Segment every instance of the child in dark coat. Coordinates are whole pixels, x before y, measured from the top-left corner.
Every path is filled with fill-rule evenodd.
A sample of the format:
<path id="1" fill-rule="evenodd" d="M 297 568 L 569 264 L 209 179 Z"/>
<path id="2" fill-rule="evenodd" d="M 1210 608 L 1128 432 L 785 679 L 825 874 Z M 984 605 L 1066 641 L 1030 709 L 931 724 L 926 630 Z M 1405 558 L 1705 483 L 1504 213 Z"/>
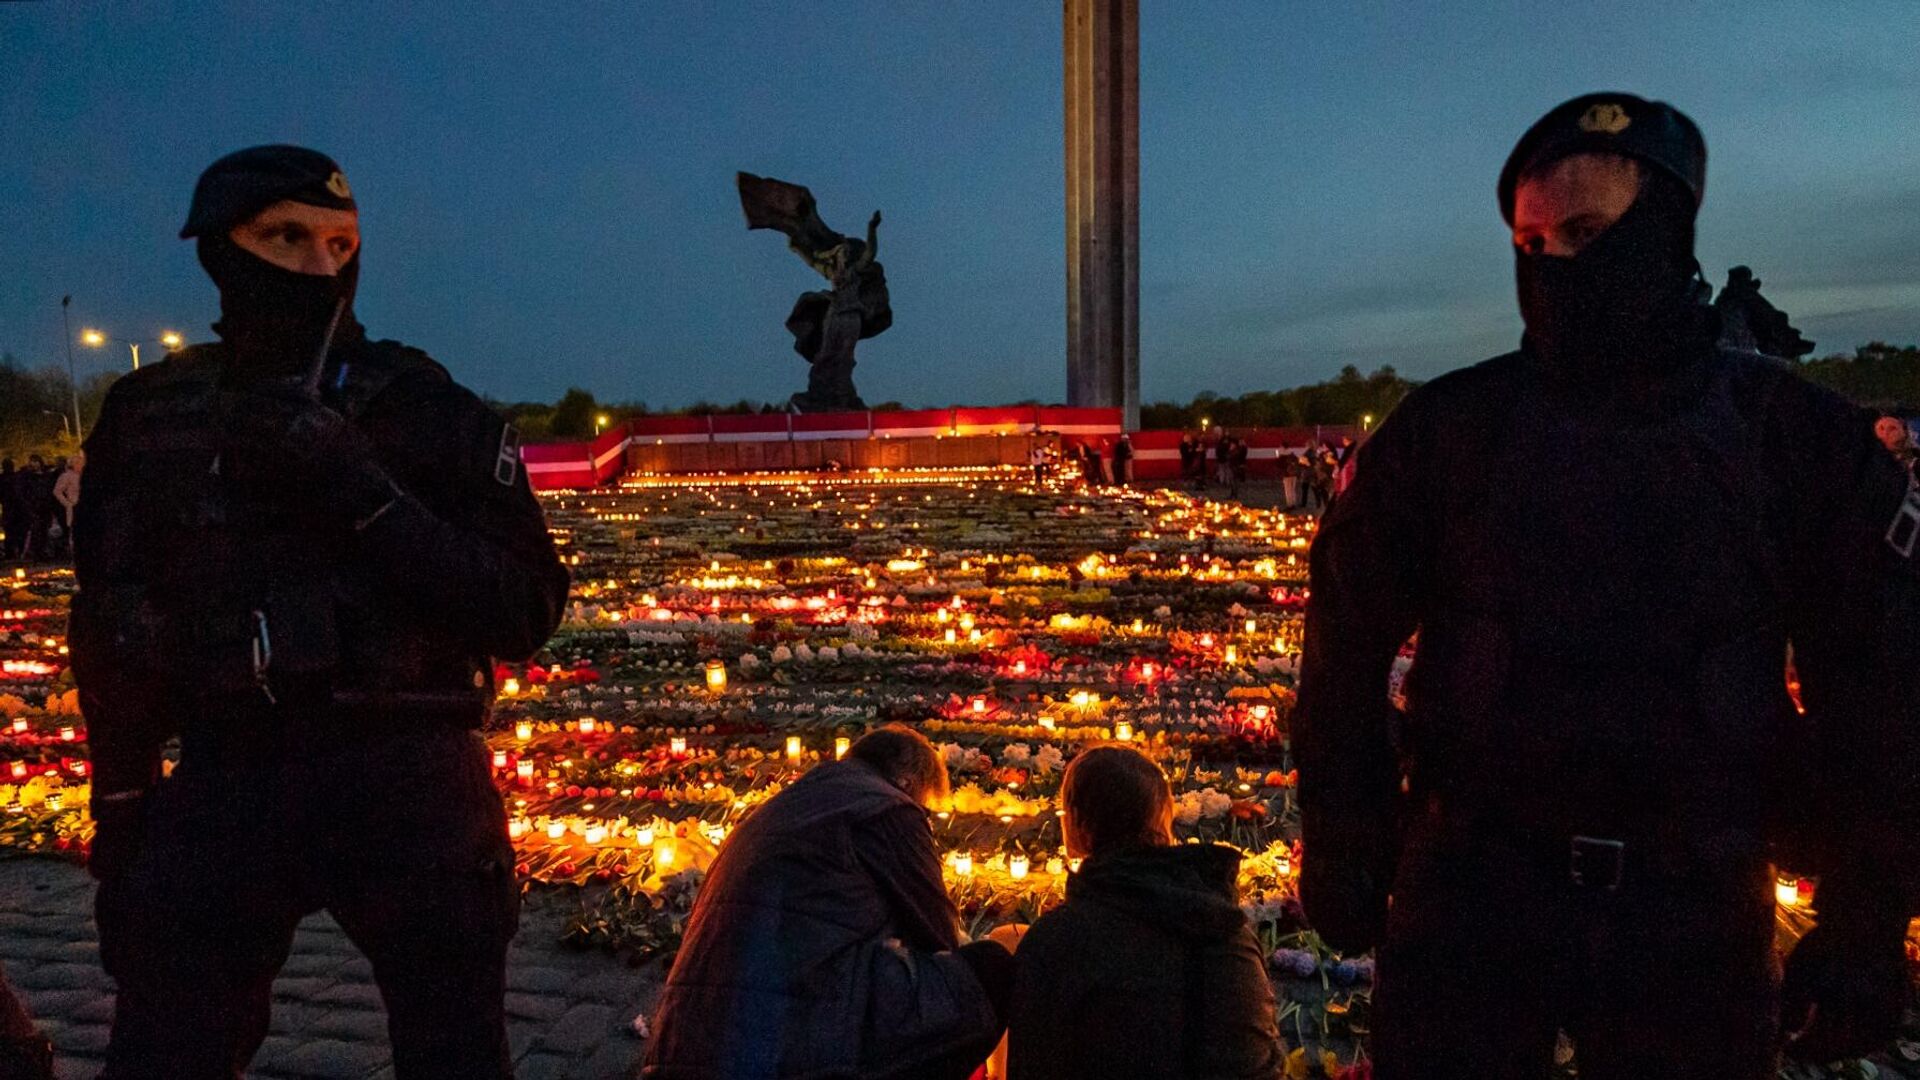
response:
<path id="1" fill-rule="evenodd" d="M 1087 749 L 1074 759 L 1063 780 L 1060 798 L 1068 852 L 1085 860 L 1068 883 L 1066 903 L 1039 919 L 1019 942 L 1009 1041 L 1008 1080 L 1122 1080 L 1129 1077 L 1271 1080 L 1284 1070 L 1272 992 L 1252 929 L 1237 903 L 1238 850 L 1219 844 L 1174 844 L 1171 829 L 1173 802 L 1166 777 L 1149 758 L 1128 746 L 1108 745 Z"/>

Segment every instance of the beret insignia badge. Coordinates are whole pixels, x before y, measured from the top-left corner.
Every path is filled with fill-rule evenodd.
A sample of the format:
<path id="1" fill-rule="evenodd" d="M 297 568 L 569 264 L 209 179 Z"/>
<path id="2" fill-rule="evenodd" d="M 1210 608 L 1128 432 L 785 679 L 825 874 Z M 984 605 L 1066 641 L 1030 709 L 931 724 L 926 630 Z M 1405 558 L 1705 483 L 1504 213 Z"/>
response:
<path id="1" fill-rule="evenodd" d="M 1617 135 L 1631 124 L 1631 119 L 1620 105 L 1613 103 L 1596 103 L 1587 109 L 1577 122 L 1581 131 Z"/>
<path id="2" fill-rule="evenodd" d="M 329 192 L 342 199 L 351 198 L 351 189 L 343 173 L 335 170 L 326 181 L 326 187 Z"/>

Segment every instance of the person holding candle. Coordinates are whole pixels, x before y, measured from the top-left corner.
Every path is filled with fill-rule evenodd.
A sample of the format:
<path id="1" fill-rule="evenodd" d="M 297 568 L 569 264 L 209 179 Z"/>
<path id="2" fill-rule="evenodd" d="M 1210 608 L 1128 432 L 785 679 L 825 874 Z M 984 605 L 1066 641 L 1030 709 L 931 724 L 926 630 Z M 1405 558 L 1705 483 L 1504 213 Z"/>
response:
<path id="1" fill-rule="evenodd" d="M 201 174 L 183 230 L 220 293 L 219 342 L 183 348 L 114 382 L 87 442 L 86 496 L 75 507 L 77 593 L 72 602 L 69 645 L 95 762 L 93 872 L 102 961 L 118 988 L 104 1077 L 185 1080 L 236 1075 L 268 1032 L 272 984 L 304 915 L 325 908 L 369 959 L 386 1008 L 397 1078 L 510 1076 L 504 1009 L 506 949 L 518 922 L 518 892 L 505 815 L 477 729 L 490 715 L 496 661 L 525 661 L 556 628 L 569 583 L 518 458 L 515 430 L 425 354 L 392 341 L 371 341 L 352 312 L 361 263 L 357 207 L 341 166 L 313 149 L 264 145 L 225 156 Z M 159 750 L 177 734 L 179 766 L 165 778 Z"/>
<path id="2" fill-rule="evenodd" d="M 1040 918 L 1019 940 L 1008 1040 L 1007 1080 L 1094 1080 L 1190 1076 L 1235 1080 L 1271 1080 L 1282 1075 L 1284 1060 L 1276 1028 L 1274 999 L 1259 946 L 1239 903 L 1237 880 L 1240 853 L 1223 844 L 1176 844 L 1172 834 L 1173 800 L 1166 776 L 1150 758 L 1129 746 L 1105 745 L 1085 749 L 1072 760 L 1061 782 L 1062 827 L 1069 855 L 1084 862 L 1068 881 L 1066 902 Z"/>
<path id="3" fill-rule="evenodd" d="M 1014 963 L 1006 948 L 989 940 L 961 946 L 956 911 L 946 891 L 927 813 L 948 798 L 947 769 L 936 747 L 910 728 L 891 724 L 854 741 L 844 760 L 821 763 L 762 805 L 735 828 L 708 871 L 660 1000 L 640 1073 L 643 1080 L 758 1080 L 784 1077 L 964 1079 L 985 1061 L 1001 1037 Z"/>
<path id="4" fill-rule="evenodd" d="M 1873 437 L 1873 418 L 1770 358 L 1719 346 L 1718 314 L 1701 300 L 1693 238 L 1707 173 L 1701 130 L 1670 104 L 1600 92 L 1554 107 L 1520 138 L 1498 180 L 1524 330 L 1519 350 L 1434 379 L 1410 394 L 1350 459 L 1351 485 L 1330 507 L 1315 541 L 1294 738 L 1303 826 L 1302 896 L 1309 919 L 1328 944 L 1349 954 L 1380 947 L 1371 1044 L 1378 1080 L 1529 1080 L 1549 1075 L 1559 1030 L 1571 1035 L 1582 1080 L 1761 1080 L 1776 1075 L 1778 1050 L 1817 1064 L 1874 1050 L 1890 1039 L 1909 995 L 1902 942 L 1920 893 L 1920 492 Z M 1776 995 L 1774 857 L 1820 877 L 1817 927 L 1791 951 Z M 1418 631 L 1403 713 L 1386 690 L 1399 649 Z M 1803 717 L 1786 691 L 1788 646 L 1802 684 Z"/>

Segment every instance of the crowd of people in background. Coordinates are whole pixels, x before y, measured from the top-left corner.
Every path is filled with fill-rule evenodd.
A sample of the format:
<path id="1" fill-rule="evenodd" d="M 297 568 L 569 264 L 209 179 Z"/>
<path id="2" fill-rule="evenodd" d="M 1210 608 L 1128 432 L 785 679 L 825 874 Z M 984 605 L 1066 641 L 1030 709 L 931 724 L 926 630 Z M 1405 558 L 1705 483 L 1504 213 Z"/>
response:
<path id="1" fill-rule="evenodd" d="M 1351 438 L 1343 437 L 1334 443 L 1314 442 L 1295 450 L 1281 449 L 1278 460 L 1282 488 L 1281 509 L 1325 510 L 1339 490 L 1342 471 L 1355 445 Z M 1240 486 L 1248 480 L 1249 441 L 1223 429 L 1209 437 L 1204 434 L 1183 435 L 1179 448 L 1182 478 L 1197 492 L 1205 492 L 1212 483 L 1226 489 L 1229 498 L 1238 498 Z"/>
<path id="2" fill-rule="evenodd" d="M 30 454 L 24 466 L 18 467 L 12 458 L 0 459 L 0 562 L 52 562 L 71 559 L 71 531 L 73 510 L 79 498 L 83 454 L 57 459 L 50 464 L 39 454 Z"/>

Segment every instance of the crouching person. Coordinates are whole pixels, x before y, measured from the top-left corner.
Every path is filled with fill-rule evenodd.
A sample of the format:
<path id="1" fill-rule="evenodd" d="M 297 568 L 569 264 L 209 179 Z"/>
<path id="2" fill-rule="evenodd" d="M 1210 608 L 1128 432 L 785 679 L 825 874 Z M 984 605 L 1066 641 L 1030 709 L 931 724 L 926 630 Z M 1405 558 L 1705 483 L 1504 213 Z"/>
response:
<path id="1" fill-rule="evenodd" d="M 640 1075 L 646 1080 L 905 1077 L 964 1080 L 991 1052 L 1004 1030 L 1003 1005 L 1011 990 L 1013 962 L 1005 948 L 987 941 L 960 948 L 956 912 L 944 886 L 926 810 L 948 796 L 948 775 L 937 749 L 912 729 L 891 725 L 868 734 L 853 744 L 844 760 L 817 766 L 759 808 L 735 830 L 710 868 L 664 990 Z"/>
<path id="2" fill-rule="evenodd" d="M 1060 798 L 1067 851 L 1085 861 L 1068 882 L 1066 903 L 1039 919 L 1020 941 L 1009 1037 L 1008 1080 L 1114 1080 L 1127 1077 L 1278 1078 L 1284 1069 L 1272 994 L 1258 945 L 1237 900 L 1238 851 L 1222 844 L 1174 844 L 1171 827 L 1173 804 L 1167 778 L 1149 758 L 1132 748 L 1110 745 L 1091 748 L 1074 758 L 1063 779 Z"/>

